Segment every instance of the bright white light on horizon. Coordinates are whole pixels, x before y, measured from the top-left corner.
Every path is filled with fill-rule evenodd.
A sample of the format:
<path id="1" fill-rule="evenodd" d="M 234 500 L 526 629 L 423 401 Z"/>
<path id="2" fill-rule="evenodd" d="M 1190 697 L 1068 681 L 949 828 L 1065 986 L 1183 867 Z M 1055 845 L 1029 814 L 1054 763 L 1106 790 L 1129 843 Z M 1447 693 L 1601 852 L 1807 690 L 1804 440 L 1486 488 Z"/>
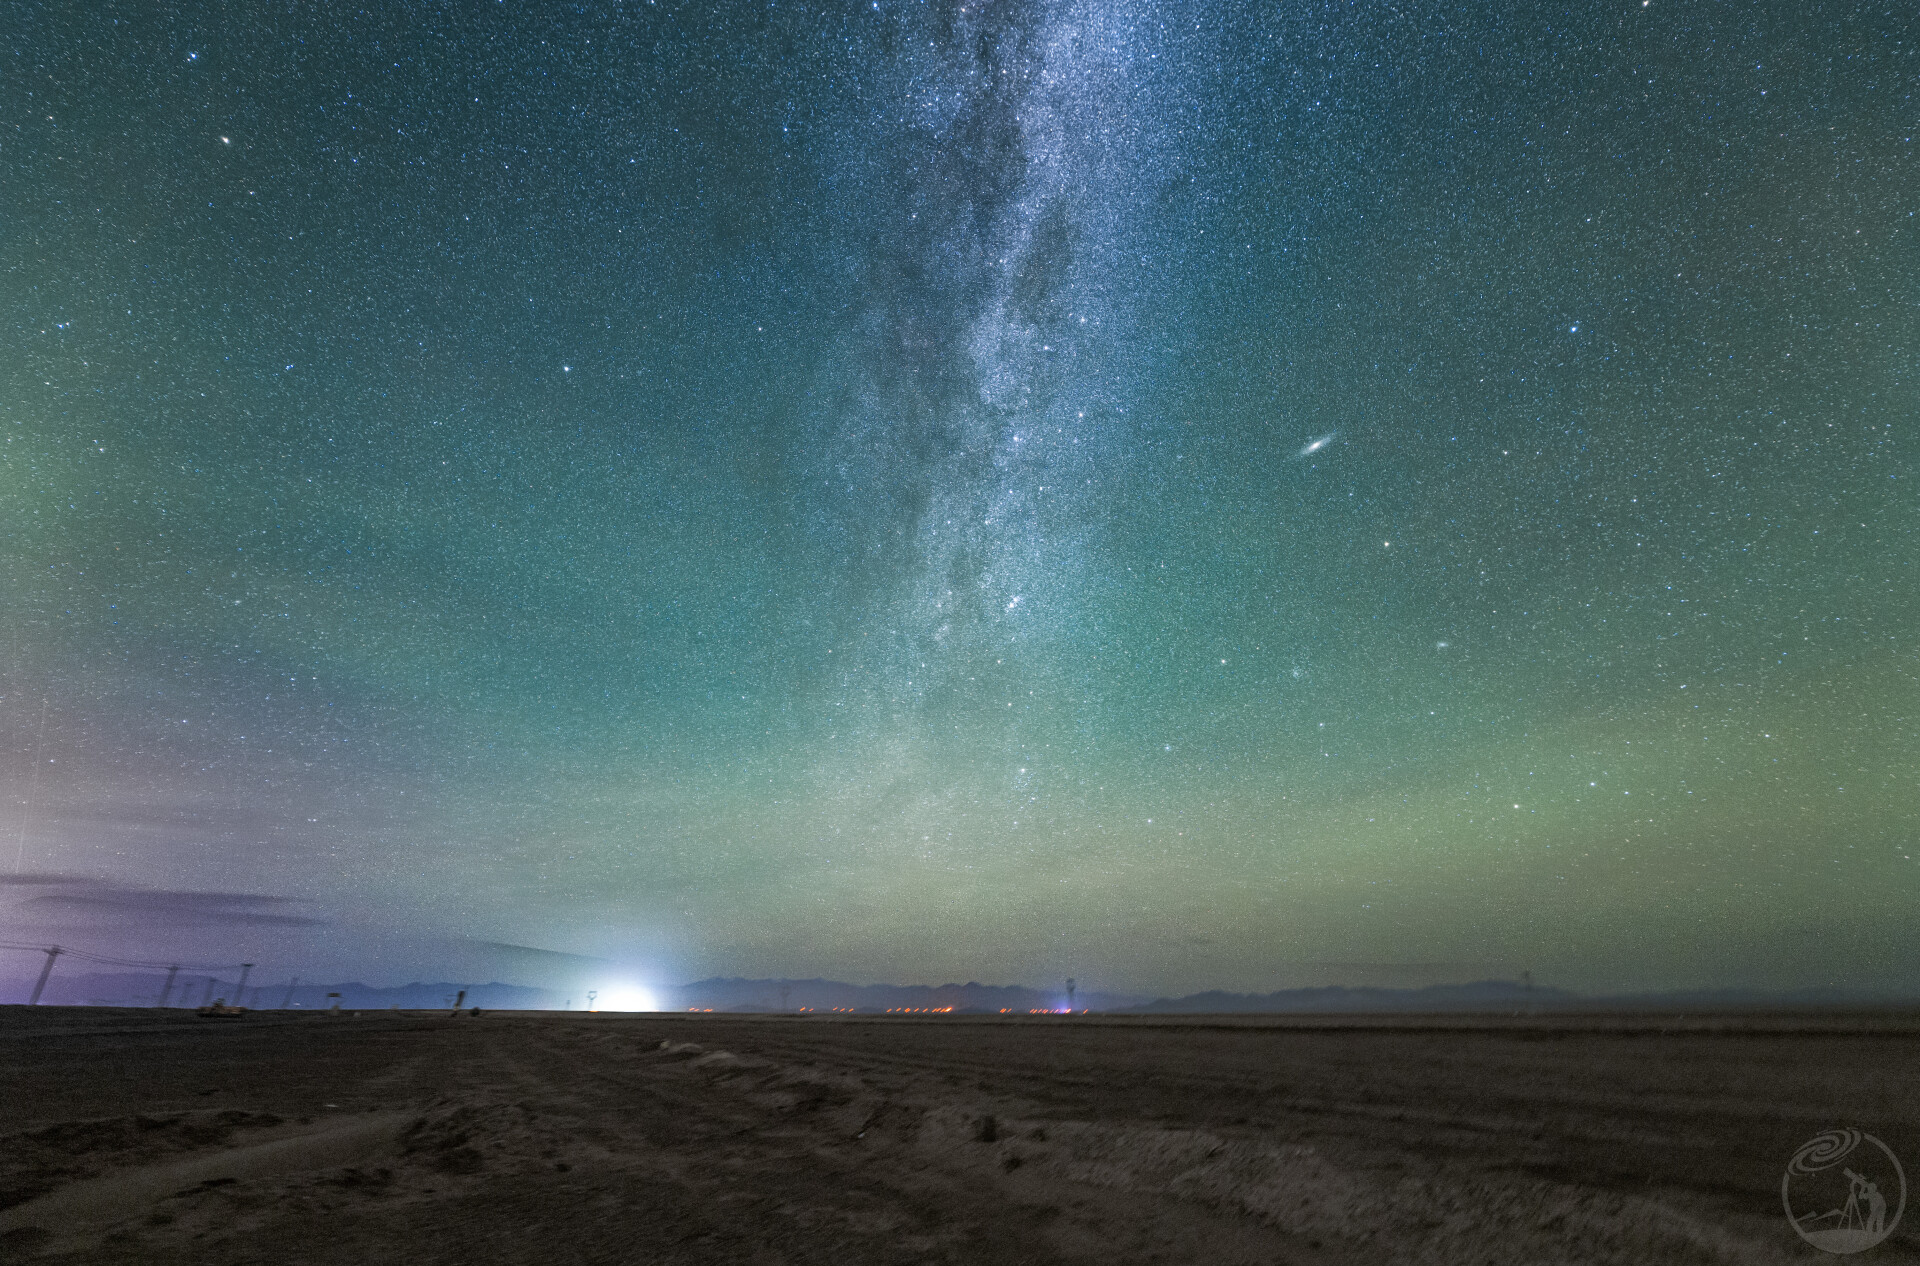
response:
<path id="1" fill-rule="evenodd" d="M 593 1004 L 596 1011 L 634 1012 L 651 1012 L 660 1010 L 657 1000 L 652 992 L 644 987 L 624 984 L 611 986 L 601 989 Z"/>

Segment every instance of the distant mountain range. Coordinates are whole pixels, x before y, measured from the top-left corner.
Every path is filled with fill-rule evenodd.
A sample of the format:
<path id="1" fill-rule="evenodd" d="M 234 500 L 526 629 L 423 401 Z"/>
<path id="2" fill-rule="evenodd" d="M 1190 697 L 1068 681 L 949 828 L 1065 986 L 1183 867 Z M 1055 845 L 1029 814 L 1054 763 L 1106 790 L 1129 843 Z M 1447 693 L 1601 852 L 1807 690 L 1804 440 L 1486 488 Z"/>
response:
<path id="1" fill-rule="evenodd" d="M 798 980 L 715 978 L 651 991 L 661 1009 L 744 1013 L 794 1011 L 863 1013 L 916 1012 L 1022 1013 L 1061 1010 L 1068 1005 L 1065 991 L 1049 992 L 1021 986 L 994 986 L 973 982 L 932 986 L 863 985 L 819 979 Z M 590 1004 L 585 989 L 554 990 L 499 983 L 420 982 L 382 988 L 357 982 L 296 984 L 253 978 L 240 999 L 233 979 L 183 973 L 176 981 L 168 1005 L 196 1006 L 215 997 L 258 1008 L 323 1009 L 337 1003 L 344 1009 L 428 1009 L 451 1006 L 464 990 L 463 1005 L 494 1009 L 585 1010 Z M 166 980 L 163 973 L 63 973 L 55 971 L 41 1000 L 46 1004 L 155 1006 Z M 1107 1011 L 1140 1004 L 1142 997 L 1085 992 L 1075 996 L 1076 1007 Z M 17 986 L 5 1001 L 25 1002 L 30 986 Z M 593 1001 L 620 1005 L 612 992 Z"/>
<path id="2" fill-rule="evenodd" d="M 1023 1013 L 1065 1010 L 1070 1005 L 1065 989 L 1041 990 L 1019 985 L 997 986 L 973 982 L 935 986 L 859 985 L 820 979 L 796 980 L 763 980 L 711 977 L 667 992 L 682 1004 L 675 1009 L 712 1009 L 716 1011 L 780 1011 L 806 1009 L 822 1012 L 912 1012 Z M 1144 998 L 1100 992 L 1078 992 L 1073 998 L 1073 1007 L 1101 1011 L 1116 1010 L 1140 1004 Z"/>
<path id="3" fill-rule="evenodd" d="M 1662 1008 L 1732 1009 L 1789 1006 L 1877 1005 L 1914 1002 L 1913 997 L 1829 988 L 1780 991 L 1721 989 L 1601 996 L 1505 980 L 1411 988 L 1327 986 L 1253 994 L 1212 991 L 1156 1000 L 1103 992 L 1075 994 L 1075 1008 L 1111 1014 L 1337 1013 L 1503 1011 L 1523 1006 L 1540 1010 Z M 858 1013 L 1026 1014 L 1064 1010 L 1066 992 L 973 983 L 932 986 L 861 985 L 829 980 L 715 978 L 654 990 L 654 1004 L 666 1011 Z M 285 981 L 250 981 L 244 998 L 236 997 L 234 980 L 183 974 L 176 981 L 168 1005 L 187 1008 L 216 997 L 258 1008 L 324 1009 L 337 1002 L 344 1010 L 448 1008 L 464 992 L 463 1005 L 493 1010 L 586 1010 L 590 1004 L 584 990 L 553 990 L 499 983 L 420 982 L 380 988 L 355 982 L 288 985 Z M 158 973 L 56 973 L 41 1000 L 47 1005 L 155 1006 L 166 977 Z M 19 983 L 0 991 L 0 1002 L 26 1002 L 31 983 Z"/>
<path id="4" fill-rule="evenodd" d="M 1175 998 L 1164 998 L 1126 1009 L 1138 1013 L 1222 1014 L 1227 1013 L 1372 1012 L 1415 1012 L 1504 1009 L 1517 1005 L 1547 1006 L 1587 1000 L 1568 991 L 1501 980 L 1488 980 L 1458 985 L 1438 985 L 1412 989 L 1334 986 L 1285 990 L 1264 994 L 1246 994 L 1212 991 Z"/>
<path id="5" fill-rule="evenodd" d="M 1410 989 L 1335 986 L 1277 991 L 1269 994 L 1242 994 L 1214 991 L 1163 999 L 1119 1010 L 1134 1013 L 1203 1014 L 1256 1013 L 1408 1013 L 1502 1011 L 1522 1006 L 1536 1010 L 1727 1009 L 1757 1009 L 1774 1007 L 1912 1005 L 1918 1000 L 1912 994 L 1821 988 L 1781 991 L 1710 989 L 1603 995 L 1589 994 L 1507 980 L 1484 981 Z"/>
<path id="6" fill-rule="evenodd" d="M 290 988 L 288 982 L 252 978 L 243 997 L 238 996 L 235 978 L 182 973 L 176 979 L 167 1004 L 174 1007 L 195 1007 L 215 998 L 254 1008 L 324 1009 L 337 1001 L 346 1009 L 390 1008 L 425 1009 L 449 1006 L 463 989 L 469 994 L 465 1004 L 504 1009 L 560 1008 L 565 998 L 547 990 L 495 983 L 476 985 L 436 982 L 381 988 L 355 982 L 298 984 Z M 71 1005 L 155 1006 L 166 981 L 165 973 L 69 973 L 55 969 L 42 996 L 42 1004 Z M 0 1002 L 26 1002 L 32 984 L 14 984 L 0 995 Z M 584 1005 L 584 995 L 575 1005 Z"/>

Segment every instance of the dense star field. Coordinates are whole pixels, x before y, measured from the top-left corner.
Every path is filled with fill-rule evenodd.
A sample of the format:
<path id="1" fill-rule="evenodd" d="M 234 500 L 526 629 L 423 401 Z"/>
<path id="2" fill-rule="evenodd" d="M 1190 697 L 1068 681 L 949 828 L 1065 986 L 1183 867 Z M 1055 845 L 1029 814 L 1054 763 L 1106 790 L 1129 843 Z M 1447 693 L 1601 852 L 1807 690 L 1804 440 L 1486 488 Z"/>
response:
<path id="1" fill-rule="evenodd" d="M 8 937 L 406 981 L 434 971 L 449 942 L 499 942 L 615 959 L 662 983 L 710 974 L 1049 982 L 1144 992 L 1516 975 L 1576 988 L 1917 986 L 1915 354 L 1920 345 L 1919 36 L 1898 6 L 1036 3 L 608 4 L 16 7 L 0 82 L 0 577 L 5 577 L 0 888 Z"/>

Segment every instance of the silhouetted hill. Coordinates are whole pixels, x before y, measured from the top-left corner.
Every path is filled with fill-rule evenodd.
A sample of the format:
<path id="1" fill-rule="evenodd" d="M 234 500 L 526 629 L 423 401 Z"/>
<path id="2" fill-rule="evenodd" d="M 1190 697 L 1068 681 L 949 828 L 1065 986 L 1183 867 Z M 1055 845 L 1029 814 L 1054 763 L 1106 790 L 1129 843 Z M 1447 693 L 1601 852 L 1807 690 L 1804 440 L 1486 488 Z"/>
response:
<path id="1" fill-rule="evenodd" d="M 757 1012 L 792 1011 L 882 1013 L 891 1011 L 997 1013 L 1060 1010 L 1067 1005 L 1064 990 L 1050 992 L 1017 985 L 995 986 L 974 982 L 938 985 L 860 985 L 816 978 L 806 980 L 716 978 L 652 990 L 661 1009 L 675 1011 Z M 464 1005 L 493 1009 L 587 1009 L 586 990 L 542 989 L 498 983 L 416 982 L 398 986 L 369 986 L 359 982 L 297 984 L 254 977 L 240 999 L 233 978 L 217 978 L 210 989 L 206 973 L 180 974 L 167 1001 L 172 1006 L 196 1006 L 215 996 L 255 1008 L 325 1009 L 337 1000 L 342 1009 L 430 1009 L 446 1007 L 465 989 Z M 50 1005 L 155 1006 L 165 982 L 165 973 L 54 973 L 41 1000 Z M 1107 1011 L 1140 1003 L 1140 997 L 1102 993 L 1079 994 L 1078 1007 Z M 21 984 L 7 1001 L 25 1001 L 28 985 Z"/>
<path id="2" fill-rule="evenodd" d="M 1742 989 L 1701 989 L 1650 993 L 1595 995 L 1513 981 L 1488 980 L 1462 984 L 1409 989 L 1334 986 L 1285 990 L 1267 994 L 1243 994 L 1213 991 L 1155 1001 L 1121 1010 L 1132 1013 L 1204 1014 L 1247 1013 L 1321 1013 L 1495 1011 L 1525 1008 L 1535 1010 L 1760 1010 L 1776 1008 L 1912 1005 L 1912 996 L 1826 987 L 1778 991 Z"/>
<path id="3" fill-rule="evenodd" d="M 1751 1010 L 1772 1008 L 1913 1005 L 1913 996 L 1828 987 L 1791 990 L 1699 989 L 1633 994 L 1593 995 L 1514 981 L 1485 980 L 1412 989 L 1332 986 L 1249 994 L 1215 991 L 1153 1000 L 1102 992 L 1077 994 L 1075 1008 L 1118 1014 L 1325 1013 L 1544 1010 Z M 712 978 L 654 990 L 655 1005 L 666 1011 L 859 1013 L 928 1012 L 975 1014 L 1050 1012 L 1066 1008 L 1065 992 L 976 982 L 927 985 L 858 984 L 822 979 Z M 545 989 L 501 983 L 417 982 L 396 986 L 371 986 L 358 982 L 297 984 L 254 977 L 242 999 L 236 996 L 234 980 L 182 973 L 175 981 L 168 1005 L 189 1008 L 215 996 L 258 1008 L 325 1009 L 337 999 L 343 1009 L 429 1010 L 445 1007 L 464 989 L 464 1005 L 493 1010 L 585 1010 L 586 991 Z M 41 1000 L 48 1005 L 154 1006 L 166 974 L 149 972 L 87 973 L 55 971 Z M 31 980 L 0 984 L 0 1002 L 26 1002 Z"/>
<path id="4" fill-rule="evenodd" d="M 1579 996 L 1564 990 L 1505 981 L 1492 980 L 1456 985 L 1438 985 L 1415 989 L 1333 986 L 1276 991 L 1268 994 L 1245 994 L 1211 991 L 1175 998 L 1164 998 L 1125 1010 L 1138 1013 L 1214 1014 L 1229 1013 L 1346 1012 L 1482 1010 L 1495 1007 L 1548 1006 L 1576 1001 Z"/>
<path id="5" fill-rule="evenodd" d="M 560 992 L 499 983 L 473 984 L 438 982 L 374 988 L 357 982 L 297 984 L 290 989 L 287 981 L 262 980 L 257 976 L 249 981 L 245 998 L 239 998 L 233 977 L 214 978 L 211 990 L 205 973 L 180 973 L 166 1002 L 172 1007 L 195 1007 L 214 997 L 254 1008 L 324 1009 L 337 1001 L 327 996 L 337 991 L 342 1009 L 430 1009 L 444 1007 L 465 989 L 465 1005 L 496 1009 L 540 1009 L 561 1007 L 565 999 Z M 165 972 L 61 973 L 56 971 L 48 982 L 41 1002 L 50 1005 L 155 1006 L 166 983 Z M 15 986 L 18 995 L 4 1000 L 26 1002 L 28 986 Z M 576 1006 L 585 1006 L 583 994 L 575 999 Z"/>
<path id="6" fill-rule="evenodd" d="M 807 980 L 710 978 L 663 992 L 678 1002 L 674 1009 L 711 1009 L 715 1011 L 749 1011 L 808 1010 L 823 1012 L 951 1011 L 957 1013 L 1019 1013 L 1062 1010 L 1068 1005 L 1064 989 L 1042 990 L 1020 985 L 946 984 L 937 986 L 880 984 L 860 985 L 815 978 Z M 1109 1011 L 1139 1003 L 1139 997 L 1085 991 L 1076 995 L 1075 1007 Z"/>

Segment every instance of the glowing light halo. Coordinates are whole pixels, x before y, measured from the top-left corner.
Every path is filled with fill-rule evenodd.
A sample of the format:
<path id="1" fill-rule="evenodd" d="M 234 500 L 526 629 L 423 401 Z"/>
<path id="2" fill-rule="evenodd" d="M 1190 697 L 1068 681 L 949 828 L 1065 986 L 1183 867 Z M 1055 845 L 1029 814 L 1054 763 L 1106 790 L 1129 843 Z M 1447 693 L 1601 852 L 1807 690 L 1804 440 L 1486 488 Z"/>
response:
<path id="1" fill-rule="evenodd" d="M 593 1010 L 601 1012 L 651 1012 L 660 1010 L 658 999 L 652 990 L 644 986 L 623 982 L 602 986 L 593 1005 Z"/>

